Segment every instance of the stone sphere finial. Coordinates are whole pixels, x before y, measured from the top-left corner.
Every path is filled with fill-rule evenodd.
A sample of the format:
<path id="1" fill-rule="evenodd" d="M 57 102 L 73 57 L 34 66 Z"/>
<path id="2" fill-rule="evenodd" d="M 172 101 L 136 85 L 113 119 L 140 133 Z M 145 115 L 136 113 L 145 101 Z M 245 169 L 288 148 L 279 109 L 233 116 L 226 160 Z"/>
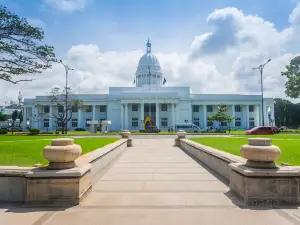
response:
<path id="1" fill-rule="evenodd" d="M 76 167 L 75 160 L 81 155 L 82 151 L 82 149 L 80 145 L 74 144 L 74 139 L 68 138 L 61 138 L 57 139 L 53 139 L 51 145 L 46 146 L 43 151 L 43 155 L 49 162 L 48 169 L 68 169 Z"/>
<path id="2" fill-rule="evenodd" d="M 246 166 L 257 168 L 276 168 L 276 165 L 274 161 L 278 160 L 280 158 L 281 152 L 278 146 L 272 145 L 272 140 L 269 138 L 249 138 L 248 140 L 248 144 L 246 145 L 242 145 L 240 151 L 242 156 L 247 159 Z"/>

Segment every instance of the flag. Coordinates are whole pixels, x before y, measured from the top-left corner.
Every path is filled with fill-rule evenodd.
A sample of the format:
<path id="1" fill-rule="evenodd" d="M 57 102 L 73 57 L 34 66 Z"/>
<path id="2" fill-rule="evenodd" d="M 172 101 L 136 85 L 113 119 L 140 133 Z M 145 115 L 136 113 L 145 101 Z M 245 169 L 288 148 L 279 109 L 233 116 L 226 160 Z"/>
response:
<path id="1" fill-rule="evenodd" d="M 163 86 L 166 82 L 166 78 L 164 78 L 163 82 Z"/>
<path id="2" fill-rule="evenodd" d="M 135 78 L 133 83 L 134 85 L 135 83 Z"/>

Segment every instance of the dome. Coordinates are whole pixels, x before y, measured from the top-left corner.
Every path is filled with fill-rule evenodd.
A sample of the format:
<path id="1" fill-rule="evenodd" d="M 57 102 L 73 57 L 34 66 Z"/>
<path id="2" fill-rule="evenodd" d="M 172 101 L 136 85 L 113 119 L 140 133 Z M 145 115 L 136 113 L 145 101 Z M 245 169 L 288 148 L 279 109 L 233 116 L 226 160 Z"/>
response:
<path id="1" fill-rule="evenodd" d="M 144 67 L 145 65 L 148 69 L 148 66 L 159 67 L 160 67 L 159 61 L 158 60 L 156 56 L 151 53 L 147 53 L 143 55 L 140 59 L 138 65 L 138 67 L 142 66 Z"/>
<path id="2" fill-rule="evenodd" d="M 136 85 L 139 86 L 153 84 L 157 84 L 161 85 L 162 81 L 162 74 L 160 64 L 157 58 L 154 54 L 151 53 L 151 44 L 149 40 L 148 41 L 146 45 L 147 47 L 147 52 L 140 59 L 138 63 L 138 65 L 136 73 Z"/>

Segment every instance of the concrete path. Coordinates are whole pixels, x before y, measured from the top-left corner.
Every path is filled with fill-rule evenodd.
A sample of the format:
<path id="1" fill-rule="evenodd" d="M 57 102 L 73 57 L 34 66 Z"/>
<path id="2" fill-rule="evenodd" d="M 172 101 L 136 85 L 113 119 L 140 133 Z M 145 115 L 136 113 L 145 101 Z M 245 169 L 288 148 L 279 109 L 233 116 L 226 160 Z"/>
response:
<path id="1" fill-rule="evenodd" d="M 135 146 L 127 149 L 125 153 L 112 165 L 94 187 L 92 192 L 81 206 L 75 207 L 60 211 L 34 210 L 12 208 L 8 210 L 0 209 L 0 224 L 8 225 L 12 224 L 55 225 L 122 225 L 175 225 L 179 224 L 190 225 L 211 225 L 216 224 L 229 225 L 278 224 L 283 225 L 300 223 L 300 213 L 298 209 L 257 210 L 253 209 L 244 209 L 242 203 L 229 190 L 228 186 L 221 181 L 215 175 L 199 164 L 178 148 L 173 146 L 173 140 L 167 139 L 154 140 L 142 139 L 137 139 L 133 141 Z"/>

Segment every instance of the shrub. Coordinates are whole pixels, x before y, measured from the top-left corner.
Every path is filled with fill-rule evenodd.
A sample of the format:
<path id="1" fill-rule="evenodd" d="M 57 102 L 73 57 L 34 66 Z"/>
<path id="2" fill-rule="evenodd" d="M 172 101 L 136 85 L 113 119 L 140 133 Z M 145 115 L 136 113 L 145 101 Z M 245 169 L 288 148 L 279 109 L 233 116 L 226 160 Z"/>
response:
<path id="1" fill-rule="evenodd" d="M 75 131 L 86 131 L 86 129 L 82 128 L 76 128 Z"/>
<path id="2" fill-rule="evenodd" d="M 53 134 L 53 132 L 41 132 L 38 134 Z"/>
<path id="3" fill-rule="evenodd" d="M 59 134 L 59 131 L 55 131 L 55 134 Z"/>
<path id="4" fill-rule="evenodd" d="M 30 135 L 38 135 L 40 131 L 38 128 L 30 128 L 29 131 Z"/>
<path id="5" fill-rule="evenodd" d="M 4 129 L 0 129 L 0 134 L 7 134 L 8 132 L 8 131 Z"/>

